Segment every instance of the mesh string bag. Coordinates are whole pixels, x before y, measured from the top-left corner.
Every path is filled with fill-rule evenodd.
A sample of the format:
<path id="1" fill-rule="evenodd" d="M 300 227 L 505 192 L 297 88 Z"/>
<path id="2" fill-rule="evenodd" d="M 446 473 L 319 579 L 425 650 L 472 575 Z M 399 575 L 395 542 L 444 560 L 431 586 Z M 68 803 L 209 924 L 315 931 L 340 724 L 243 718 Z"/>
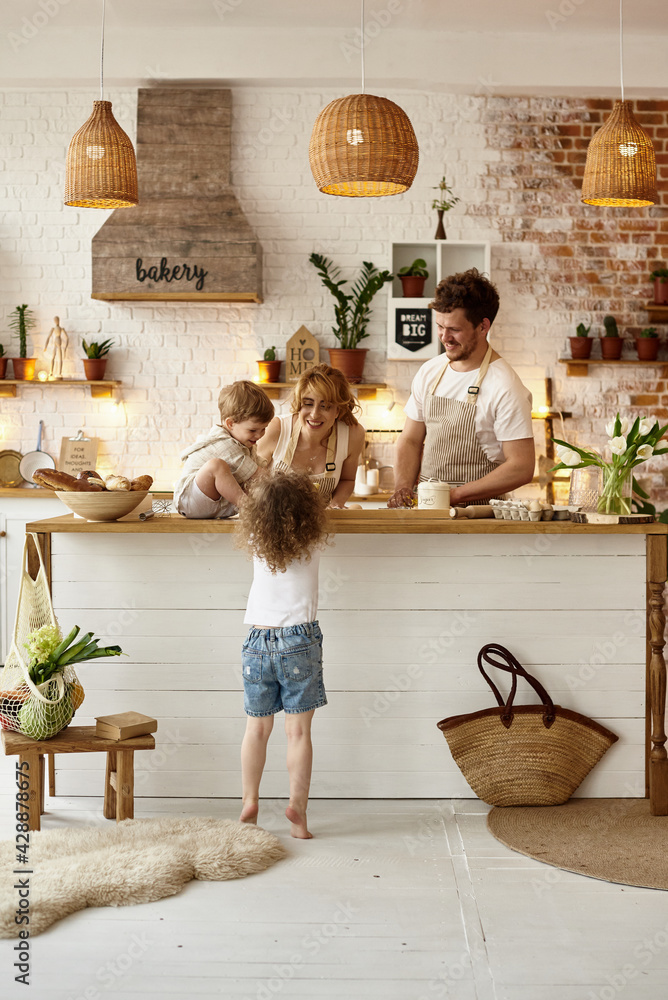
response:
<path id="1" fill-rule="evenodd" d="M 37 740 L 43 740 L 54 736 L 69 724 L 76 709 L 83 699 L 83 691 L 72 666 L 66 666 L 43 684 L 37 685 L 30 678 L 28 656 L 24 643 L 33 631 L 47 625 L 57 625 L 51 600 L 48 581 L 39 545 L 34 533 L 26 536 L 14 631 L 9 653 L 4 667 L 0 672 L 0 724 L 3 729 L 13 730 Z M 27 565 L 29 543 L 35 546 L 39 559 L 39 570 L 34 581 L 30 576 Z"/>

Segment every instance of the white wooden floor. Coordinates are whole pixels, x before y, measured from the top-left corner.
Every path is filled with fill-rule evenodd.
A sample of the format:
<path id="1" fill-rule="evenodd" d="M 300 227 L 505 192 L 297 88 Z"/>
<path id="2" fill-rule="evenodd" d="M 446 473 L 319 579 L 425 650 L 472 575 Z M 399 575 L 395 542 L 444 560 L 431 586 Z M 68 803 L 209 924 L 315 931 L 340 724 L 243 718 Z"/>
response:
<path id="1" fill-rule="evenodd" d="M 183 1000 L 224 997 L 228 1000 L 372 1000 L 429 1000 L 446 996 L 458 1000 L 560 1000 L 656 1000 L 668 991 L 668 897 L 662 892 L 614 885 L 559 871 L 508 851 L 485 828 L 486 806 L 476 800 L 313 800 L 309 821 L 316 839 L 302 843 L 284 837 L 290 856 L 265 873 L 231 883 L 190 883 L 180 895 L 144 906 L 88 910 L 68 918 L 32 941 L 32 976 L 29 991 L 13 982 L 13 942 L 0 941 L 0 996 L 5 1000 L 98 1000 L 102 998 Z M 137 817 L 184 814 L 237 818 L 238 803 L 229 799 L 142 799 L 137 801 Z M 48 802 L 44 828 L 103 823 L 100 799 L 59 797 Z M 264 804 L 263 825 L 285 837 L 284 802 L 271 800 Z M 0 794 L 0 837 L 12 837 L 12 799 Z"/>

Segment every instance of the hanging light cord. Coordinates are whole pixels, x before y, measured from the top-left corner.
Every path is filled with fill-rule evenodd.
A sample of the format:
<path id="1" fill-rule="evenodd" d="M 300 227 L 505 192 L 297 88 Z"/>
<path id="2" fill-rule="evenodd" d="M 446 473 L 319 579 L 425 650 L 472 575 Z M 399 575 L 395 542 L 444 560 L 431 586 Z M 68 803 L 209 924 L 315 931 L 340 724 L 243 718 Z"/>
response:
<path id="1" fill-rule="evenodd" d="M 623 66 L 623 0 L 620 0 L 620 70 L 621 92 L 621 99 L 624 100 L 624 89 Z"/>
<path id="2" fill-rule="evenodd" d="M 364 40 L 364 0 L 361 0 L 361 63 L 362 85 L 362 94 L 365 94 L 365 63 Z"/>
<path id="3" fill-rule="evenodd" d="M 102 0 L 102 17 L 101 40 L 100 72 L 100 100 L 104 100 L 103 93 L 103 86 L 104 72 L 103 68 L 104 58 L 104 42 L 105 20 L 105 6 L 106 0 Z"/>

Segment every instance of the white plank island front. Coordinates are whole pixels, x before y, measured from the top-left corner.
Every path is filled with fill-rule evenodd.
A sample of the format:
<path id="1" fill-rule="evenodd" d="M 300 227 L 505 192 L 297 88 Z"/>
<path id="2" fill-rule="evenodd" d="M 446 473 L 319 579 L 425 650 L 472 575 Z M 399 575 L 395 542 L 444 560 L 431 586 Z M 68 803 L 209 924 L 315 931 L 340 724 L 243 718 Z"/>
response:
<path id="1" fill-rule="evenodd" d="M 578 790 L 584 796 L 643 796 L 649 789 L 654 813 L 668 814 L 665 738 L 664 590 L 668 528 L 664 525 L 581 525 L 565 522 L 449 520 L 433 511 L 331 511 L 331 542 L 321 564 L 320 622 L 324 633 L 325 678 L 329 704 L 315 713 L 312 797 L 446 798 L 472 795 L 435 724 L 444 717 L 491 706 L 494 698 L 476 668 L 476 654 L 482 645 L 493 640 L 507 646 L 547 688 L 556 703 L 594 717 L 621 737 Z M 76 624 L 122 646 L 128 657 L 82 665 L 79 671 L 87 696 L 75 722 L 89 725 L 95 716 L 133 709 L 158 717 L 157 751 L 137 758 L 136 794 L 152 796 L 236 797 L 240 794 L 239 747 L 244 725 L 240 654 L 252 564 L 235 545 L 234 522 L 187 520 L 177 515 L 95 524 L 69 515 L 29 523 L 45 552 L 56 612 L 65 630 Z M 91 758 L 58 758 L 58 792 L 99 795 L 100 775 Z M 277 732 L 271 741 L 262 792 L 270 797 L 286 795 L 285 746 Z M 534 693 L 522 690 L 518 703 L 532 702 Z"/>

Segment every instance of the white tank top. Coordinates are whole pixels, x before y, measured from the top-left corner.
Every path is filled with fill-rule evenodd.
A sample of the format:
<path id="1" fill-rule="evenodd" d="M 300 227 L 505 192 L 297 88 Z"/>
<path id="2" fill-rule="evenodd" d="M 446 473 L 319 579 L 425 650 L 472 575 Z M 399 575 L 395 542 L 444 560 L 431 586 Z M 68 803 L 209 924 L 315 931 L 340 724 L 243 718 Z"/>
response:
<path id="1" fill-rule="evenodd" d="M 316 547 L 312 552 L 310 561 L 296 560 L 288 565 L 285 572 L 272 574 L 262 560 L 253 558 L 254 576 L 249 595 L 244 623 L 261 627 L 282 627 L 312 622 L 317 619 L 318 603 L 318 577 L 321 549 Z"/>

